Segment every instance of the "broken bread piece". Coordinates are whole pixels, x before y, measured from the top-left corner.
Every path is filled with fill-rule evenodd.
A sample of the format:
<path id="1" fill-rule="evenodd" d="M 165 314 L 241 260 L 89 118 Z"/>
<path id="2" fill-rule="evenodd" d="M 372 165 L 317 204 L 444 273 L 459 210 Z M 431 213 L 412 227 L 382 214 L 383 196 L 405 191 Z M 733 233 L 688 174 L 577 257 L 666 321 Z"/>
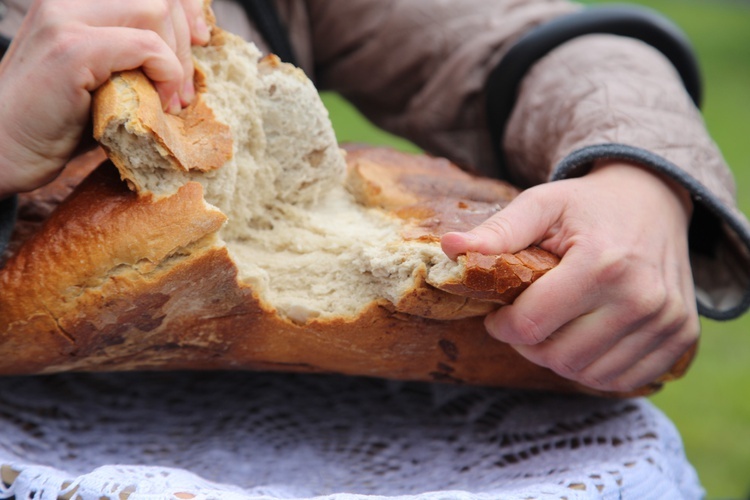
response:
<path id="1" fill-rule="evenodd" d="M 199 93 L 196 101 L 176 118 L 163 114 L 154 89 L 140 71 L 118 74 L 95 94 L 94 131 L 111 160 L 98 167 L 18 246 L 0 273 L 0 373 L 47 373 L 75 371 L 240 369 L 327 372 L 408 380 L 439 381 L 561 391 L 596 392 L 530 363 L 509 346 L 490 338 L 483 326 L 483 315 L 508 302 L 559 262 L 556 257 L 535 247 L 513 255 L 487 257 L 470 254 L 453 262 L 440 250 L 439 239 L 448 230 L 466 230 L 503 208 L 518 191 L 496 180 L 474 178 L 446 160 L 373 148 L 340 148 L 316 89 L 301 71 L 271 56 L 261 59 L 256 47 L 216 28 L 209 46 L 194 48 Z M 630 394 L 646 394 L 661 386 L 659 380 Z M 664 379 L 681 375 L 683 363 Z"/>

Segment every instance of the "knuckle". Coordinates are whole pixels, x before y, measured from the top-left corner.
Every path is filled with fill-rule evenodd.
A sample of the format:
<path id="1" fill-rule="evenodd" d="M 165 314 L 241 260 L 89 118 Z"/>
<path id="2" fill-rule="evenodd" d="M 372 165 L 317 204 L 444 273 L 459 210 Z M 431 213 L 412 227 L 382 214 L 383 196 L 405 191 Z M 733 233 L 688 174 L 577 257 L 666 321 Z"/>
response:
<path id="1" fill-rule="evenodd" d="M 674 320 L 679 321 L 679 315 L 673 315 L 668 312 L 671 306 L 669 290 L 664 286 L 657 284 L 651 284 L 648 286 L 641 288 L 640 293 L 634 298 L 630 300 L 629 307 L 634 317 L 649 319 L 660 315 L 666 317 L 674 316 Z"/>
<path id="2" fill-rule="evenodd" d="M 598 390 L 604 391 L 608 391 L 612 390 L 611 388 L 610 381 L 600 375 L 585 371 L 583 371 L 576 374 L 575 381 L 585 386 Z"/>
<path id="3" fill-rule="evenodd" d="M 53 2 L 41 2 L 38 10 L 36 13 L 35 31 L 41 42 L 49 45 L 56 44 L 67 32 L 71 31 L 63 16 L 59 13 L 60 4 Z"/>
<path id="4" fill-rule="evenodd" d="M 47 42 L 48 51 L 47 56 L 51 61 L 55 61 L 59 64 L 63 64 L 72 68 L 77 68 L 88 63 L 88 53 L 90 45 L 88 42 L 88 35 L 81 30 L 75 29 L 68 29 L 60 23 L 51 23 L 45 27 L 45 32 L 43 35 Z"/>
<path id="5" fill-rule="evenodd" d="M 539 323 L 532 318 L 525 315 L 518 315 L 513 318 L 508 326 L 513 335 L 512 342 L 528 345 L 535 345 L 544 341 L 548 336 Z"/>
<path id="6" fill-rule="evenodd" d="M 691 314 L 687 308 L 678 305 L 667 308 L 662 321 L 663 325 L 663 330 L 672 333 L 677 332 L 679 337 L 684 337 L 686 341 L 689 339 L 695 340 L 700 332 L 700 325 L 697 316 Z"/>
<path id="7" fill-rule="evenodd" d="M 510 222 L 500 213 L 490 218 L 480 225 L 481 230 L 490 232 L 499 237 L 505 240 L 511 241 L 515 241 L 513 234 L 513 228 Z"/>
<path id="8" fill-rule="evenodd" d="M 675 358 L 679 357 L 693 346 L 698 340 L 700 332 L 699 328 L 694 328 L 689 324 L 684 327 L 675 335 L 670 340 L 668 348 L 670 348 Z"/>
<path id="9" fill-rule="evenodd" d="M 202 12 L 203 6 L 202 0 L 182 0 L 182 3 L 184 10 L 192 15 L 198 15 Z"/>
<path id="10" fill-rule="evenodd" d="M 580 368 L 570 361 L 558 356 L 544 360 L 544 365 L 554 372 L 563 377 L 569 379 L 576 380 L 579 378 Z"/>
<path id="11" fill-rule="evenodd" d="M 144 30 L 133 42 L 134 45 L 138 45 L 138 50 L 143 54 L 144 59 L 157 57 L 163 60 L 162 65 L 172 61 L 172 59 L 177 60 L 177 57 L 160 35 L 154 31 L 150 31 Z"/>
<path id="12" fill-rule="evenodd" d="M 161 22 L 167 21 L 171 18 L 171 14 L 173 6 L 173 0 L 163 0 L 161 1 L 153 1 L 147 2 L 148 8 L 147 15 L 152 19 Z"/>
<path id="13" fill-rule="evenodd" d="M 168 0 L 153 0 L 145 1 L 141 0 L 137 6 L 134 6 L 132 13 L 132 27 L 142 29 L 157 29 L 158 26 L 171 22 L 172 11 L 171 2 Z"/>
<path id="14" fill-rule="evenodd" d="M 605 373 L 589 371 L 583 371 L 578 376 L 577 381 L 586 386 L 600 391 L 611 392 L 618 392 L 627 393 L 639 388 L 641 384 L 636 383 L 635 381 L 624 376 L 615 376 L 613 373 L 608 375 Z"/>
<path id="15" fill-rule="evenodd" d="M 607 382 L 603 388 L 603 390 L 613 392 L 628 393 L 634 391 L 639 388 L 645 384 L 632 379 L 620 377 Z"/>
<path id="16" fill-rule="evenodd" d="M 529 204 L 544 204 L 545 202 L 549 203 L 550 196 L 554 193 L 549 193 L 548 186 L 549 185 L 542 184 L 523 190 L 516 198 L 519 202 Z"/>
<path id="17" fill-rule="evenodd" d="M 66 1 L 59 0 L 57 1 L 36 2 L 35 9 L 33 12 L 38 21 L 45 24 L 49 23 L 53 23 L 62 18 L 61 14 L 64 14 L 70 7 Z"/>
<path id="18" fill-rule="evenodd" d="M 628 276 L 631 271 L 631 264 L 633 261 L 631 253 L 628 249 L 620 248 L 608 248 L 599 252 L 596 261 L 596 274 L 600 283 L 608 284 L 621 282 Z"/>
<path id="19" fill-rule="evenodd" d="M 141 50 L 147 53 L 160 53 L 165 50 L 165 42 L 158 33 L 148 30 L 144 30 L 137 39 L 137 42 L 140 46 Z"/>
<path id="20" fill-rule="evenodd" d="M 687 319 L 684 328 L 687 334 L 691 338 L 693 342 L 697 340 L 701 333 L 701 325 L 700 320 L 697 313 L 689 312 L 687 314 Z"/>
<path id="21" fill-rule="evenodd" d="M 654 288 L 641 298 L 633 311 L 642 318 L 651 318 L 655 333 L 670 336 L 684 335 L 688 338 L 696 339 L 700 332 L 700 322 L 694 306 L 687 303 L 679 294 L 671 293 L 667 286 Z"/>

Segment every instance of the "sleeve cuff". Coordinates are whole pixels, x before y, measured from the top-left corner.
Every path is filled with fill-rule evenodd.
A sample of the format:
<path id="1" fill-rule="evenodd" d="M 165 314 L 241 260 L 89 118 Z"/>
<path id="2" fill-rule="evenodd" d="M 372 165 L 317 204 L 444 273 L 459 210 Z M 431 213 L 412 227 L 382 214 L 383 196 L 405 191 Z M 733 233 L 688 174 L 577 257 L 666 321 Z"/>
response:
<path id="1" fill-rule="evenodd" d="M 622 144 L 601 144 L 583 148 L 573 152 L 561 161 L 552 172 L 551 181 L 586 175 L 596 160 L 609 159 L 634 162 L 652 169 L 674 180 L 689 191 L 695 204 L 695 210 L 690 229 L 690 251 L 699 313 L 707 318 L 725 320 L 737 318 L 750 308 L 750 226 L 742 214 L 734 207 L 728 206 L 698 181 L 674 164 L 660 156 L 642 149 Z"/>

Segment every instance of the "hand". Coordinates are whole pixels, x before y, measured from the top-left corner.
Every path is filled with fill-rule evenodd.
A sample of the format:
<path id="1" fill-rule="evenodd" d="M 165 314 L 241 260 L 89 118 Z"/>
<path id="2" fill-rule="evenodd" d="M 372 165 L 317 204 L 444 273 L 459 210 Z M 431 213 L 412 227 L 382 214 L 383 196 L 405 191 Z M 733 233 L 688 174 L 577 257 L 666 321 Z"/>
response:
<path id="1" fill-rule="evenodd" d="M 525 191 L 502 211 L 467 233 L 448 233 L 442 239 L 443 249 L 450 258 L 469 251 L 493 254 L 518 251 L 534 243 L 562 258 L 560 264 L 530 286 L 513 303 L 487 316 L 484 324 L 491 335 L 512 345 L 524 357 L 565 377 L 599 390 L 629 391 L 651 382 L 668 371 L 679 358 L 697 341 L 700 329 L 687 246 L 687 232 L 692 206 L 687 192 L 643 168 L 623 163 L 602 163 L 584 177 L 540 185 Z"/>
<path id="2" fill-rule="evenodd" d="M 115 72 L 140 67 L 155 84 L 166 110 L 177 112 L 194 98 L 191 44 L 206 44 L 210 36 L 203 14 L 202 0 L 36 0 L 29 11 L 0 67 L 0 199 L 14 192 L 31 190 L 54 178 L 76 149 L 89 119 L 91 93 Z"/>

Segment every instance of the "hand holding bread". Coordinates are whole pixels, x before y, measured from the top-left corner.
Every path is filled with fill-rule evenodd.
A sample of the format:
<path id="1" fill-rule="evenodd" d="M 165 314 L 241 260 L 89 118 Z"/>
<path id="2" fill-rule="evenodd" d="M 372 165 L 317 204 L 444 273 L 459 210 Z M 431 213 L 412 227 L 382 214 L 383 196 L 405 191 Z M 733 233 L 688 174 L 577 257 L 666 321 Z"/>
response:
<path id="1" fill-rule="evenodd" d="M 190 45 L 207 43 L 210 35 L 204 17 L 202 0 L 71 1 L 63 0 L 42 0 L 33 4 L 0 66 L 0 98 L 3 103 L 0 125 L 0 197 L 37 188 L 56 176 L 78 147 L 90 117 L 91 94 L 115 72 L 140 67 L 155 84 L 165 109 L 177 112 L 193 98 L 193 70 Z"/>
<path id="2" fill-rule="evenodd" d="M 644 168 L 611 161 L 583 177 L 545 184 L 526 190 L 503 210 L 467 233 L 443 236 L 443 248 L 452 256 L 470 251 L 492 254 L 517 251 L 533 244 L 562 257 L 560 264 L 509 306 L 492 313 L 484 320 L 488 332 L 499 340 L 513 345 L 524 357 L 561 375 L 593 388 L 612 391 L 630 391 L 668 372 L 681 357 L 695 348 L 700 330 L 687 246 L 687 233 L 691 204 L 687 194 Z"/>

